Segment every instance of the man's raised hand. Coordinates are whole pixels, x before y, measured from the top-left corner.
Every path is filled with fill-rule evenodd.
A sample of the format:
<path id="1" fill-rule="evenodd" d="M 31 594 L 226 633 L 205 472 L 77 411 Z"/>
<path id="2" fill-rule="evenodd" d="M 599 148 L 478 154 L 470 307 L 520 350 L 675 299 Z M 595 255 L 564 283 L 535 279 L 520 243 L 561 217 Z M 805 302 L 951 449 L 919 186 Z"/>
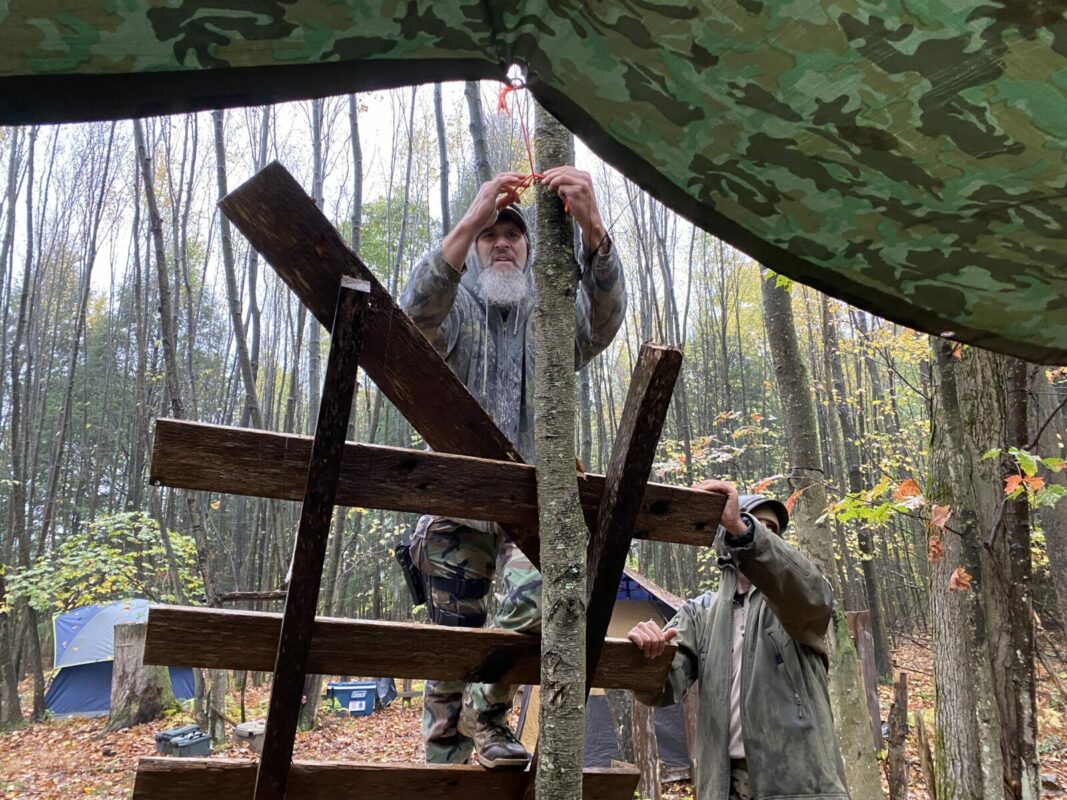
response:
<path id="1" fill-rule="evenodd" d="M 465 221 L 470 221 L 471 227 L 479 231 L 494 224 L 501 209 L 519 200 L 519 187 L 525 176 L 515 172 L 506 172 L 497 175 L 489 181 L 481 185 L 465 216 Z"/>
<path id="2" fill-rule="evenodd" d="M 548 169 L 543 173 L 542 183 L 557 194 L 563 200 L 568 211 L 581 228 L 584 244 L 587 250 L 597 248 L 602 242 L 606 234 L 606 230 L 601 219 L 595 196 L 591 177 L 588 173 L 569 166 L 565 165 Z"/>
<path id="3" fill-rule="evenodd" d="M 729 533 L 735 536 L 739 536 L 745 533 L 747 526 L 740 516 L 739 499 L 737 489 L 733 484 L 726 481 L 711 479 L 696 484 L 693 488 L 709 492 L 725 495 L 726 502 L 722 512 L 720 523 Z"/>
<path id="4" fill-rule="evenodd" d="M 442 240 L 441 247 L 444 260 L 458 272 L 461 272 L 467 254 L 472 244 L 479 233 L 496 222 L 500 210 L 519 199 L 518 189 L 526 176 L 516 172 L 504 172 L 482 184 L 464 216 Z"/>

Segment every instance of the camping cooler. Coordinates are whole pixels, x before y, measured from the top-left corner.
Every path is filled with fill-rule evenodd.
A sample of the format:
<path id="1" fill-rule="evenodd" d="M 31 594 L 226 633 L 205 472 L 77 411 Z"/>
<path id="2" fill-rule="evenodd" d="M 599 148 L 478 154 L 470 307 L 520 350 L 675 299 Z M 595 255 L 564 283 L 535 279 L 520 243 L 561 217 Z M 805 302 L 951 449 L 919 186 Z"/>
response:
<path id="1" fill-rule="evenodd" d="M 166 756 L 191 757 L 209 755 L 211 751 L 210 736 L 206 733 L 202 732 L 197 725 L 188 725 L 155 734 L 157 752 Z"/>
<path id="2" fill-rule="evenodd" d="M 326 696 L 337 701 L 352 716 L 368 716 L 374 712 L 377 695 L 377 686 L 375 681 L 348 681 L 344 682 L 328 682 Z"/>
<path id="3" fill-rule="evenodd" d="M 261 753 L 265 736 L 265 720 L 254 720 L 238 724 L 233 731 L 232 735 L 235 742 L 245 742 L 254 752 Z"/>

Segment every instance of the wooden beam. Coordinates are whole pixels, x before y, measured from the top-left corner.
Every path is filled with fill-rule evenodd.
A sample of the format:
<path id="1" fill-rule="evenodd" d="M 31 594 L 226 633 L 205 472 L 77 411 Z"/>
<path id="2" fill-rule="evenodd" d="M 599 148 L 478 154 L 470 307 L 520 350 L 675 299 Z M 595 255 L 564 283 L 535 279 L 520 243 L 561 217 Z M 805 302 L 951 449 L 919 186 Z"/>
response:
<path id="1" fill-rule="evenodd" d="M 519 771 L 491 770 L 472 766 L 374 763 L 298 762 L 292 764 L 288 796 L 289 800 L 392 800 L 409 797 L 425 800 L 468 800 L 481 797 L 504 799 L 516 797 L 521 790 L 524 773 Z M 168 758 L 146 757 L 139 760 L 133 795 L 134 800 L 188 800 L 192 798 L 224 798 L 238 800 L 251 796 L 255 782 L 257 764 L 253 761 L 217 758 Z M 611 769 L 586 769 L 583 774 L 583 800 L 631 800 L 639 778 L 638 770 L 631 768 Z"/>
<path id="2" fill-rule="evenodd" d="M 427 625 L 317 617 L 313 626 L 306 671 L 313 674 L 364 675 L 495 683 L 538 684 L 540 679 L 540 637 L 512 632 Z M 274 653 L 280 630 L 281 615 L 276 613 L 153 605 L 149 611 L 144 664 L 239 670 L 269 671 L 274 668 Z M 647 659 L 625 639 L 607 639 L 594 682 L 594 686 L 650 691 L 664 684 L 675 650 L 674 646 L 657 659 Z"/>
<path id="3" fill-rule="evenodd" d="M 326 549 L 331 523 L 347 428 L 354 395 L 366 305 L 371 287 L 365 282 L 344 275 L 338 282 L 330 349 L 326 368 L 292 564 L 292 574 L 282 621 L 262 752 L 255 788 L 255 800 L 285 800 L 286 793 Z"/>
<path id="4" fill-rule="evenodd" d="M 219 207 L 323 325 L 330 329 L 333 294 L 341 276 L 349 275 L 371 283 L 371 296 L 368 306 L 368 334 L 360 365 L 405 418 L 435 451 L 523 463 L 521 455 L 362 261 L 348 247 L 327 218 L 297 182 L 278 162 L 272 162 L 220 201 Z M 535 567 L 539 564 L 539 541 L 522 528 L 505 528 L 508 535 Z"/>
<path id="5" fill-rule="evenodd" d="M 346 444 L 335 502 L 344 505 L 492 520 L 537 531 L 536 476 L 533 466 L 425 451 L 351 443 Z M 311 448 L 311 437 L 166 419 L 156 420 L 150 479 L 154 485 L 287 500 L 300 500 Z M 676 486 L 648 483 L 634 529 L 634 538 L 711 546 L 724 502 L 723 496 Z M 578 479 L 581 500 L 588 517 L 595 521 L 605 481 L 602 475 L 588 474 Z"/>
<path id="6" fill-rule="evenodd" d="M 602 490 L 596 525 L 587 550 L 588 578 L 587 629 L 587 695 L 589 690 L 589 678 L 594 674 L 610 621 L 620 582 L 664 422 L 682 361 L 681 349 L 643 343 L 632 376 Z"/>

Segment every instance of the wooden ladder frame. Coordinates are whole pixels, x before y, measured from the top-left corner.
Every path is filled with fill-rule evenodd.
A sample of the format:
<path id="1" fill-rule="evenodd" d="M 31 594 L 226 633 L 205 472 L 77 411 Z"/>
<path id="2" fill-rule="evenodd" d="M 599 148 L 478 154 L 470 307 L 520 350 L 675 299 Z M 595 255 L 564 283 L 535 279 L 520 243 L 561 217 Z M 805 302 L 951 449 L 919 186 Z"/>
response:
<path id="1" fill-rule="evenodd" d="M 157 422 L 150 481 L 160 485 L 303 501 L 291 578 L 283 614 L 156 606 L 150 609 L 144 661 L 153 664 L 275 671 L 263 751 L 258 763 L 229 759 L 140 759 L 134 798 L 249 797 L 259 800 L 323 797 L 389 798 L 399 796 L 455 800 L 489 792 L 516 799 L 533 795 L 532 767 L 523 772 L 491 771 L 469 766 L 353 764 L 291 761 L 305 674 L 387 674 L 391 676 L 521 683 L 539 683 L 540 638 L 504 631 L 318 618 L 315 614 L 333 506 L 349 505 L 496 520 L 533 564 L 539 565 L 535 473 L 446 364 L 287 171 L 275 161 L 221 201 L 220 207 L 332 335 L 314 438 L 167 420 Z M 587 651 L 587 685 L 650 690 L 663 684 L 675 648 L 650 661 L 624 640 L 604 640 L 620 577 L 633 536 L 710 546 L 724 502 L 719 495 L 646 483 L 682 358 L 678 348 L 644 344 L 634 371 L 606 476 L 578 476 L 582 505 L 590 528 Z M 345 443 L 345 436 L 359 365 L 436 452 Z M 639 776 L 635 769 L 584 770 L 583 796 L 608 800 L 631 798 Z"/>

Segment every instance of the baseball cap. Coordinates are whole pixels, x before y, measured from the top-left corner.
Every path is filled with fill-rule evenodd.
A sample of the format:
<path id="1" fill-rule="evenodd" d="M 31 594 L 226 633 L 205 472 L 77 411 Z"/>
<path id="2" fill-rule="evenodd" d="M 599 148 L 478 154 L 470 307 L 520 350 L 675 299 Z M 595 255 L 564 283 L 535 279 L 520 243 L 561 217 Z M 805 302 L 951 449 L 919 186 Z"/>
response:
<path id="1" fill-rule="evenodd" d="M 521 209 L 516 204 L 512 204 L 505 207 L 498 212 L 498 221 L 510 221 L 517 225 L 523 234 L 528 237 L 529 235 L 527 222 Z"/>

